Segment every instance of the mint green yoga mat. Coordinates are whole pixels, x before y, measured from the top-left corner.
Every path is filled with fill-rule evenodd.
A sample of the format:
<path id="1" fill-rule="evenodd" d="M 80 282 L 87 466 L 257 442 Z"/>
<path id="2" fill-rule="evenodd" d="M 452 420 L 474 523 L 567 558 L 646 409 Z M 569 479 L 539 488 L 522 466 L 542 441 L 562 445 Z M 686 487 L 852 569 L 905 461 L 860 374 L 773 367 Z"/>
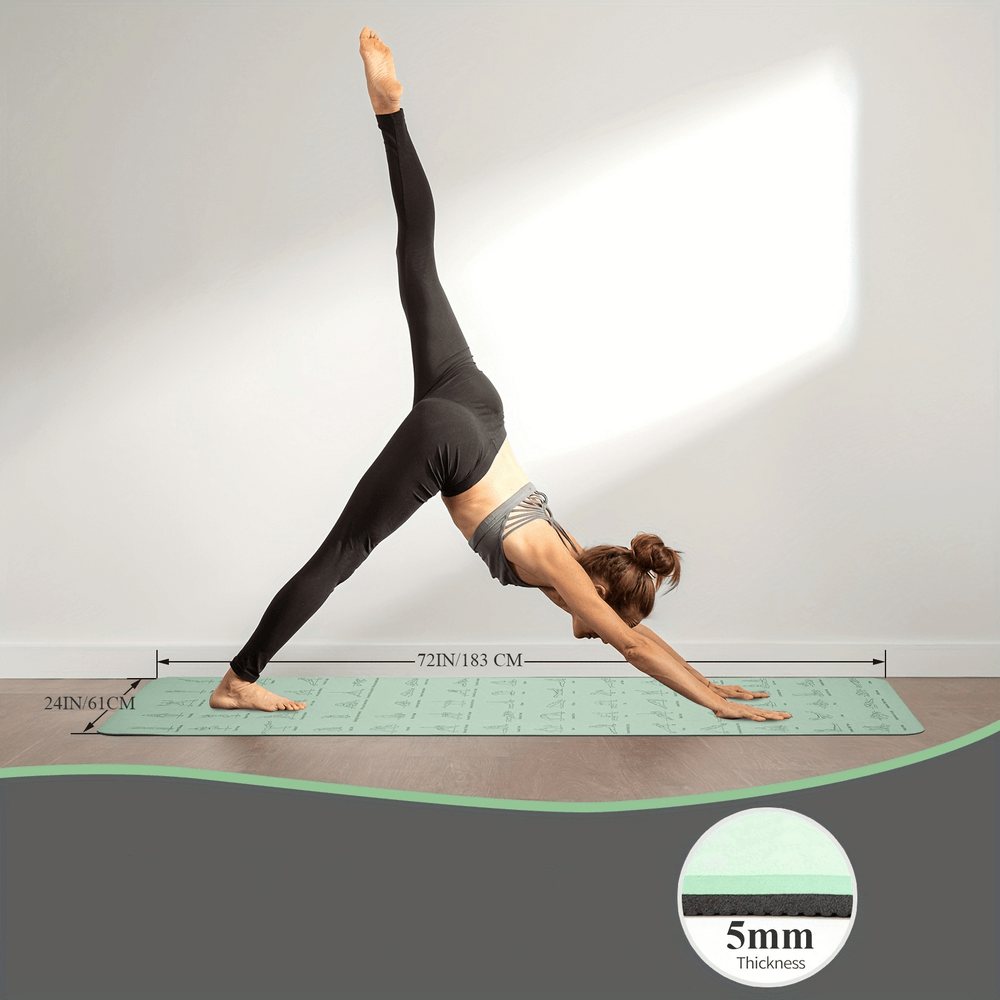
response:
<path id="1" fill-rule="evenodd" d="M 98 728 L 106 735 L 728 735 L 896 735 L 922 732 L 921 727 L 886 680 L 874 678 L 743 678 L 724 682 L 771 693 L 762 706 L 792 713 L 792 718 L 778 723 L 722 720 L 650 678 L 341 677 L 264 678 L 261 684 L 293 700 L 308 702 L 306 710 L 269 713 L 212 709 L 207 701 L 218 680 L 204 677 L 157 678 L 138 690 L 131 707 L 119 709 Z"/>

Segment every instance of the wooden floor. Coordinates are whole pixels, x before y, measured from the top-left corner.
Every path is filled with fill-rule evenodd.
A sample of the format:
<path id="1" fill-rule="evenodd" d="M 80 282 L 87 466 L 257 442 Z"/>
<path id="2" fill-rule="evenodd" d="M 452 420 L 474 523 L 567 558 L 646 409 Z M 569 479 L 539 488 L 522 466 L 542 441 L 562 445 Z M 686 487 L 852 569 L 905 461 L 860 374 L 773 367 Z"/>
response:
<path id="1" fill-rule="evenodd" d="M 430 737 L 314 736 L 292 737 L 123 737 L 76 735 L 98 712 L 46 710 L 46 696 L 120 694 L 127 685 L 120 681 L 0 679 L 0 767 L 102 763 L 159 765 L 224 771 L 390 789 L 512 799 L 560 801 L 619 801 L 721 791 L 810 777 L 888 760 L 947 742 L 1000 719 L 1000 678 L 899 678 L 890 682 L 926 730 L 913 736 L 631 737 Z"/>

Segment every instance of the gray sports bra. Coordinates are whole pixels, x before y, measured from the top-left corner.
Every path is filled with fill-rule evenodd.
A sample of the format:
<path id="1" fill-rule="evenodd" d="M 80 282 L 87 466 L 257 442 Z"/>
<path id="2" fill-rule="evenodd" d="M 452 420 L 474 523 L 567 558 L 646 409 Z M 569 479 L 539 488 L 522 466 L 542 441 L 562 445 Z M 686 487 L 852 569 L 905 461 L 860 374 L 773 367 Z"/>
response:
<path id="1" fill-rule="evenodd" d="M 566 547 L 574 551 L 569 535 L 553 517 L 547 505 L 548 501 L 546 495 L 536 490 L 530 482 L 484 518 L 469 541 L 471 548 L 478 553 L 487 565 L 493 577 L 503 585 L 533 587 L 518 577 L 507 560 L 503 550 L 503 541 L 509 534 L 533 520 L 540 519 L 548 520 Z"/>

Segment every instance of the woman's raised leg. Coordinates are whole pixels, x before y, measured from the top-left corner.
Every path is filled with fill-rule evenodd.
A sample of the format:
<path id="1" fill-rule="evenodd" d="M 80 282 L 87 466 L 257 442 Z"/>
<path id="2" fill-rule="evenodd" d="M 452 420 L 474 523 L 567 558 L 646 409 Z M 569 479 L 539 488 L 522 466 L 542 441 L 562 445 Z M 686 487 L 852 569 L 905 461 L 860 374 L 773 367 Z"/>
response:
<path id="1" fill-rule="evenodd" d="M 378 126 L 383 134 L 392 193 L 398 221 L 396 254 L 400 297 L 409 328 L 414 376 L 414 403 L 425 396 L 442 376 L 458 363 L 472 360 L 471 352 L 438 278 L 434 254 L 435 211 L 431 189 L 408 132 L 404 115 L 397 102 L 402 89 L 395 77 L 392 53 L 367 27 L 361 35 L 361 53 L 365 63 L 366 75 Z"/>
<path id="2" fill-rule="evenodd" d="M 471 353 L 438 279 L 433 254 L 434 208 L 429 185 L 411 142 L 398 102 L 402 89 L 395 77 L 391 51 L 367 28 L 360 38 L 369 92 L 385 142 L 392 191 L 399 221 L 397 251 L 400 293 L 410 332 L 414 371 L 414 408 L 358 485 L 329 536 L 305 566 L 275 595 L 259 624 L 210 698 L 215 708 L 300 709 L 304 704 L 280 697 L 255 683 L 266 664 L 324 603 L 335 588 L 356 570 L 376 545 L 395 530 L 440 489 L 455 460 L 454 449 L 448 449 L 449 401 L 423 398 L 456 363 L 471 359 Z"/>

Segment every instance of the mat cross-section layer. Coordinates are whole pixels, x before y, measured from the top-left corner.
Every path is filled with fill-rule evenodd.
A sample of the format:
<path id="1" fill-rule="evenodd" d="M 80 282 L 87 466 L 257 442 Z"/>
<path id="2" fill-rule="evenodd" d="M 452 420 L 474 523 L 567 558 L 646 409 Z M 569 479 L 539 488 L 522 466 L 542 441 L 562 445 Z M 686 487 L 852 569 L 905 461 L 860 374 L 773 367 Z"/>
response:
<path id="1" fill-rule="evenodd" d="M 798 813 L 783 809 L 760 808 L 733 815 L 706 832 L 686 861 L 681 882 L 681 907 L 684 916 L 800 916 L 851 917 L 854 901 L 854 881 L 851 867 L 842 850 L 826 830 Z"/>

